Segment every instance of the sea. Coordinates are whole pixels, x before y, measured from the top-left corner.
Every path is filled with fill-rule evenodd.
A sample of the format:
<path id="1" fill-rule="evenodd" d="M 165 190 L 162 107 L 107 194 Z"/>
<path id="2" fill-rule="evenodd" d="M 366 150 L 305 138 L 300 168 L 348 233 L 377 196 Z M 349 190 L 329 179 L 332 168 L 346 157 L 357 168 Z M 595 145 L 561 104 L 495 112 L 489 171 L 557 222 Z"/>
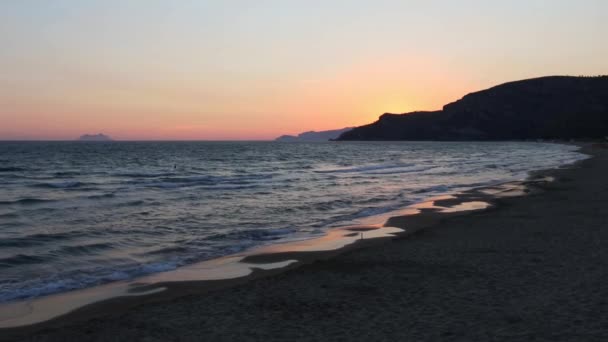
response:
<path id="1" fill-rule="evenodd" d="M 587 157 L 569 145 L 531 142 L 332 142 L 310 143 L 250 142 L 0 142 L 0 302 L 14 301 L 129 279 L 235 253 L 258 246 L 318 237 L 331 228 L 355 224 L 362 219 L 396 210 L 431 197 L 509 181 L 526 179 L 530 171 L 564 166 Z"/>

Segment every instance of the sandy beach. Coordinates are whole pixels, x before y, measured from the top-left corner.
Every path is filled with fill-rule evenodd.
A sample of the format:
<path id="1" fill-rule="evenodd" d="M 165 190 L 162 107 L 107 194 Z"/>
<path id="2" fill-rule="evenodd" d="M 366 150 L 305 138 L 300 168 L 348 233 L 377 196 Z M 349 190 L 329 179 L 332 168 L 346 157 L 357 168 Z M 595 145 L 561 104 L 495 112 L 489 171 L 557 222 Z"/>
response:
<path id="1" fill-rule="evenodd" d="M 602 244 L 608 240 L 608 149 L 586 145 L 582 151 L 595 156 L 569 168 L 538 172 L 536 178 L 555 177 L 553 182 L 540 181 L 530 184 L 528 196 L 505 196 L 493 199 L 491 208 L 466 215 L 446 215 L 435 221 L 435 216 L 418 216 L 419 223 L 399 217 L 388 220 L 391 226 L 419 224 L 421 229 L 402 238 L 382 241 L 313 262 L 284 272 L 224 286 L 207 291 L 143 304 L 127 309 L 117 305 L 105 307 L 103 314 L 87 319 L 59 319 L 45 325 L 14 330 L 0 330 L 0 340 L 51 341 L 144 341 L 343 340 L 401 340 L 604 341 L 608 339 L 608 319 L 604 313 L 608 310 L 608 252 Z M 269 260 L 275 262 L 293 256 L 278 253 Z M 462 198 L 478 199 L 481 194 L 464 194 Z"/>

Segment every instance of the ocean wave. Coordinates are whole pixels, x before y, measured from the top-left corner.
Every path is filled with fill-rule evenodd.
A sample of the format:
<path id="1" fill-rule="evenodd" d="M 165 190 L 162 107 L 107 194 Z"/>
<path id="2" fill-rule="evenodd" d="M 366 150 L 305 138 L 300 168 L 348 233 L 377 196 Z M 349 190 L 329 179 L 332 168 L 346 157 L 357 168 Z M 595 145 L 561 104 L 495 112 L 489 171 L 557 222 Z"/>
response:
<path id="1" fill-rule="evenodd" d="M 147 172 L 122 172 L 118 173 L 112 173 L 111 176 L 118 177 L 142 178 L 151 178 L 164 177 L 173 176 L 177 174 L 173 172 L 160 172 L 156 173 L 152 172 L 145 173 Z"/>
<path id="2" fill-rule="evenodd" d="M 394 196 L 382 194 L 381 195 L 368 198 L 364 198 L 357 200 L 358 205 L 359 204 L 369 204 L 380 203 L 392 200 L 394 199 Z"/>
<path id="3" fill-rule="evenodd" d="M 268 180 L 272 178 L 272 175 L 262 175 L 258 176 L 252 175 L 246 176 L 225 177 L 213 176 L 201 176 L 179 177 L 169 177 L 159 178 L 152 181 L 146 180 L 136 180 L 128 181 L 127 184 L 131 184 L 140 185 L 146 187 L 168 189 L 173 189 L 191 187 L 201 187 L 205 189 L 216 190 L 243 189 L 249 187 L 257 186 L 261 185 L 260 181 Z"/>
<path id="4" fill-rule="evenodd" d="M 178 253 L 184 253 L 190 250 L 190 249 L 184 246 L 167 246 L 169 247 L 164 247 L 143 253 L 143 255 L 160 255 Z"/>
<path id="5" fill-rule="evenodd" d="M 58 171 L 60 172 L 55 172 L 53 175 L 56 177 L 69 177 L 82 175 L 80 171 Z"/>
<path id="6" fill-rule="evenodd" d="M 133 201 L 129 201 L 115 204 L 118 206 L 140 206 L 144 204 L 146 202 L 143 200 L 131 200 Z"/>
<path id="7" fill-rule="evenodd" d="M 357 218 L 373 216 L 382 214 L 390 211 L 395 210 L 396 206 L 391 206 L 389 207 L 374 207 L 366 208 L 358 212 L 353 216 Z"/>
<path id="8" fill-rule="evenodd" d="M 18 214 L 14 213 L 3 213 L 5 214 L 0 214 L 0 218 L 18 218 L 19 216 Z M 0 244 L 1 242 L 3 240 L 0 240 Z"/>
<path id="9" fill-rule="evenodd" d="M 66 241 L 75 238 L 89 235 L 87 233 L 80 231 L 70 231 L 72 232 L 48 233 L 41 233 L 26 235 L 20 237 L 0 239 L 0 247 L 29 247 L 33 246 L 42 245 L 51 242 Z"/>
<path id="10" fill-rule="evenodd" d="M 224 185 L 204 186 L 201 187 L 201 189 L 208 190 L 214 190 L 218 191 L 223 190 L 236 190 L 251 189 L 258 188 L 262 185 L 255 184 L 245 185 L 228 184 Z"/>
<path id="11" fill-rule="evenodd" d="M 73 290 L 93 285 L 97 282 L 91 282 L 81 281 L 74 279 L 62 279 L 60 280 L 55 280 L 51 281 L 43 280 L 34 280 L 23 283 L 18 288 L 14 285 L 0 283 L 0 302 L 4 302 L 48 295 L 55 293 Z"/>
<path id="12" fill-rule="evenodd" d="M 5 302 L 48 295 L 68 291 L 75 290 L 121 280 L 131 279 L 149 274 L 172 270 L 182 265 L 179 261 L 168 261 L 143 264 L 127 265 L 117 268 L 104 268 L 100 267 L 90 271 L 77 271 L 66 274 L 53 276 L 44 278 L 35 278 L 21 283 L 5 282 L 0 282 L 0 302 Z M 0 268 L 2 266 L 0 258 Z"/>
<path id="13" fill-rule="evenodd" d="M 449 191 L 452 187 L 447 185 L 434 185 L 436 186 L 427 187 L 419 189 L 412 191 L 413 194 L 419 194 L 428 193 L 441 192 L 441 193 Z"/>
<path id="14" fill-rule="evenodd" d="M 11 201 L 0 201 L 0 205 L 13 205 L 17 204 L 24 205 L 30 205 L 44 203 L 52 202 L 56 201 L 51 199 L 33 198 L 22 198 L 22 199 Z"/>
<path id="15" fill-rule="evenodd" d="M 244 184 L 244 182 L 248 182 L 264 180 L 273 178 L 276 174 L 272 174 L 268 174 L 250 175 L 226 176 L 200 176 L 178 177 L 170 177 L 160 179 L 164 182 L 181 183 L 193 183 L 191 182 L 200 183 L 207 182 L 210 184 Z"/>
<path id="16" fill-rule="evenodd" d="M 66 182 L 46 183 L 39 183 L 33 184 L 30 186 L 41 188 L 61 189 L 65 189 L 78 188 L 88 184 L 83 183 L 79 181 L 64 181 Z"/>
<path id="17" fill-rule="evenodd" d="M 292 207 L 280 208 L 277 213 L 280 214 L 286 212 L 295 212 L 304 211 L 312 209 L 316 211 L 328 211 L 339 208 L 347 208 L 353 205 L 353 200 L 349 199 L 334 199 L 334 200 L 319 202 L 312 204 L 306 204 Z"/>
<path id="18" fill-rule="evenodd" d="M 319 173 L 349 173 L 366 172 L 380 170 L 399 168 L 405 168 L 409 167 L 416 166 L 416 164 L 410 163 L 401 163 L 397 164 L 385 164 L 362 166 L 350 168 L 344 168 L 323 170 L 314 170 L 314 172 Z"/>
<path id="19" fill-rule="evenodd" d="M 86 197 L 89 199 L 98 199 L 111 198 L 115 197 L 115 194 L 113 193 L 108 193 L 104 194 L 100 194 L 90 195 Z"/>
<path id="20" fill-rule="evenodd" d="M 0 172 L 18 172 L 27 171 L 27 169 L 19 167 L 0 167 Z"/>
<path id="21" fill-rule="evenodd" d="M 182 187 L 184 187 L 184 185 L 182 185 L 174 183 L 170 183 L 158 182 L 159 183 L 148 184 L 146 185 L 147 187 L 165 189 L 176 189 Z M 189 185 L 192 186 L 194 186 L 194 184 Z"/>
<path id="22" fill-rule="evenodd" d="M 42 256 L 36 255 L 18 254 L 10 257 L 0 258 L 0 269 L 5 268 L 20 266 L 26 264 L 30 264 L 43 263 L 49 259 Z"/>
<path id="23" fill-rule="evenodd" d="M 275 229 L 252 229 L 236 231 L 228 233 L 222 233 L 213 235 L 207 238 L 207 240 L 236 240 L 240 241 L 245 240 L 261 241 L 276 240 L 280 239 L 285 236 L 295 232 L 297 230 L 293 228 L 279 228 Z"/>
<path id="24" fill-rule="evenodd" d="M 54 253 L 74 255 L 84 255 L 112 248 L 112 245 L 108 243 L 93 243 L 89 244 L 80 245 L 72 246 L 62 246 L 59 250 L 54 252 Z"/>
<path id="25" fill-rule="evenodd" d="M 385 171 L 381 170 L 382 171 L 376 171 L 366 172 L 366 174 L 377 175 L 401 174 L 417 172 L 423 172 L 435 169 L 437 167 L 435 166 L 420 166 L 422 167 L 418 167 L 396 168 L 389 168 L 389 169 Z"/>
<path id="26" fill-rule="evenodd" d="M 372 206 L 361 208 L 349 214 L 346 214 L 333 216 L 322 222 L 313 226 L 318 228 L 325 227 L 333 227 L 353 224 L 357 220 L 384 214 L 398 209 L 403 208 L 415 201 L 416 200 L 412 200 L 407 202 L 401 203 L 393 203 L 391 204 L 387 203 L 383 206 L 372 207 Z"/>

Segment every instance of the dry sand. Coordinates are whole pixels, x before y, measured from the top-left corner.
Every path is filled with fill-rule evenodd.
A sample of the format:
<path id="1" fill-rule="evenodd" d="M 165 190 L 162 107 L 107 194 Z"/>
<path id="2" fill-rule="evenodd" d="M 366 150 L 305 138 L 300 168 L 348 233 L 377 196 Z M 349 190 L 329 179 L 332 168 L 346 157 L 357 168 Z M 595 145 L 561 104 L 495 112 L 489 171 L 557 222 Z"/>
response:
<path id="1" fill-rule="evenodd" d="M 378 246 L 355 250 L 282 273 L 206 293 L 143 305 L 85 321 L 66 321 L 35 330 L 0 331 L 0 339 L 39 341 L 226 341 L 342 340 L 389 341 L 395 340 L 504 341 L 608 341 L 608 249 L 604 247 L 608 238 L 608 149 L 587 146 L 586 152 L 596 156 L 572 168 L 541 172 L 555 176 L 556 181 L 545 186 L 546 190 L 524 197 L 500 199 L 496 207 L 467 216 L 453 216 L 404 239 L 388 241 Z"/>

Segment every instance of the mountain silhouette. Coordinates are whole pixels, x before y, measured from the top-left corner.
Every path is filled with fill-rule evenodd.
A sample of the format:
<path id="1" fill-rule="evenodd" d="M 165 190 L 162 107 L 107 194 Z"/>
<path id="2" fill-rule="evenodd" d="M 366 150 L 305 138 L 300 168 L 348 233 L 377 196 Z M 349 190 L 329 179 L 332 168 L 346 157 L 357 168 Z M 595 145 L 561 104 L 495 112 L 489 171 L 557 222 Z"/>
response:
<path id="1" fill-rule="evenodd" d="M 101 133 L 97 134 L 85 134 L 79 137 L 78 140 L 81 141 L 110 141 L 114 140 L 110 137 Z"/>
<path id="2" fill-rule="evenodd" d="M 328 141 L 337 138 L 341 134 L 352 129 L 352 127 L 346 128 L 333 130 L 319 131 L 310 131 L 301 133 L 297 136 L 289 135 L 284 135 L 279 137 L 275 139 L 275 141 L 288 142 L 305 142 L 324 141 Z"/>
<path id="3" fill-rule="evenodd" d="M 515 140 L 542 139 L 604 139 L 608 134 L 608 76 L 586 77 L 550 76 L 507 83 L 484 90 L 468 94 L 458 101 L 445 105 L 442 110 L 399 114 L 384 113 L 376 122 L 355 128 L 340 135 L 337 140 Z"/>

